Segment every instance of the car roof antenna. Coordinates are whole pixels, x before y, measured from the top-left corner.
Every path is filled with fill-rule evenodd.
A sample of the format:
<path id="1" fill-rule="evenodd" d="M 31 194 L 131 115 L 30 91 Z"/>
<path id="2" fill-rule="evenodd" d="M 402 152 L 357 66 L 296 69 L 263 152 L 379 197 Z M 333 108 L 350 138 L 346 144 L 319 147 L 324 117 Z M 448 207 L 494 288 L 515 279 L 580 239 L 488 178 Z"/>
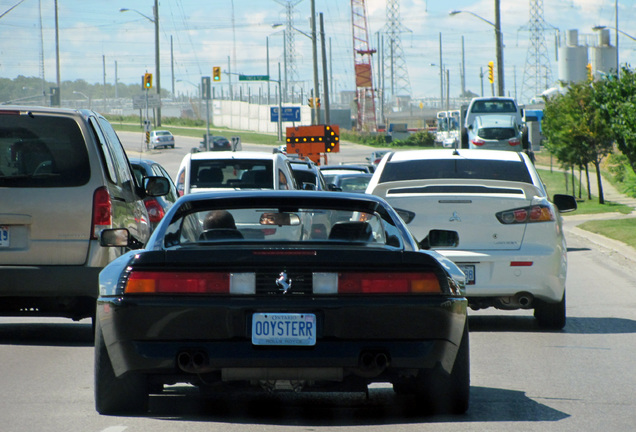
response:
<path id="1" fill-rule="evenodd" d="M 455 148 L 453 152 L 454 157 L 455 156 L 459 156 L 459 153 L 457 148 Z"/>

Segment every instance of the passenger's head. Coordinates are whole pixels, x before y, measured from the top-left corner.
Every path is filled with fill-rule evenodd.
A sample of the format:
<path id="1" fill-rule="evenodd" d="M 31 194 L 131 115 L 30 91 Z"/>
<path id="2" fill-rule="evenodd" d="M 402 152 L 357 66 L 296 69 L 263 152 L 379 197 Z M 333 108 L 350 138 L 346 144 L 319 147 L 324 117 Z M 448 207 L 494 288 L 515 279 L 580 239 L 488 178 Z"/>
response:
<path id="1" fill-rule="evenodd" d="M 221 228 L 232 229 L 236 229 L 235 221 L 232 215 L 228 211 L 224 210 L 215 210 L 209 212 L 206 216 L 204 222 L 204 230 Z"/>

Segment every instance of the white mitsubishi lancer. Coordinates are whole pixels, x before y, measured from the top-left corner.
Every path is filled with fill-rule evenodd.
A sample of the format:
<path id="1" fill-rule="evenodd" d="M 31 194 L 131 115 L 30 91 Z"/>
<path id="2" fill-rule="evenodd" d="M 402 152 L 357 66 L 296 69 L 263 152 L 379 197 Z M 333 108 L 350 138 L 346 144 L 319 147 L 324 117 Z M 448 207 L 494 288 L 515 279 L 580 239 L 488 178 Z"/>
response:
<path id="1" fill-rule="evenodd" d="M 566 323 L 566 303 L 565 288 L 567 265 L 567 252 L 560 213 L 576 210 L 575 197 L 556 194 L 551 201 L 535 168 L 526 154 L 499 150 L 438 149 L 395 152 L 384 155 L 365 192 L 385 198 L 400 214 L 420 244 L 428 242 L 426 236 L 432 227 L 458 232 L 461 242 L 457 248 L 436 250 L 458 264 L 467 277 L 467 295 L 470 307 L 474 309 L 493 307 L 505 310 L 532 309 L 540 326 L 560 330 Z"/>

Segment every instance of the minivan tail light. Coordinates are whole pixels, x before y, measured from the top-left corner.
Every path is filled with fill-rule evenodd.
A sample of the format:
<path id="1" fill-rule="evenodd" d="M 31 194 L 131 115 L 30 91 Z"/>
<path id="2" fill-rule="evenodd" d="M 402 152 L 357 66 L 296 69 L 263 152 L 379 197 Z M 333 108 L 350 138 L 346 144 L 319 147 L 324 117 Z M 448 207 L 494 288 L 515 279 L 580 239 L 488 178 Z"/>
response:
<path id="1" fill-rule="evenodd" d="M 110 195 L 106 187 L 100 187 L 95 191 L 93 199 L 93 211 L 92 220 L 91 239 L 97 239 L 101 230 L 112 227 L 112 205 Z"/>

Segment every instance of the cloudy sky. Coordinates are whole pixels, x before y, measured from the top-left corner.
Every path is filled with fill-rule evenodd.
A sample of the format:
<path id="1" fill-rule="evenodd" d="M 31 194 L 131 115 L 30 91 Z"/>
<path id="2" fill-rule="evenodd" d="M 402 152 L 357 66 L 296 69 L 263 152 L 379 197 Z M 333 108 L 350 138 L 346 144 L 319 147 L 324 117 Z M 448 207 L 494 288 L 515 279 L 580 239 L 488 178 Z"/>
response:
<path id="1" fill-rule="evenodd" d="M 293 5 L 295 27 L 309 33 L 310 0 L 160 0 L 159 4 L 162 88 L 171 90 L 173 67 L 176 93 L 193 93 L 202 76 L 211 76 L 212 66 L 220 66 L 227 72 L 229 62 L 232 72 L 257 75 L 266 73 L 266 39 L 269 39 L 271 74 L 276 79 L 277 63 L 282 61 L 283 39 L 281 31 L 271 25 L 285 21 L 287 4 Z M 152 17 L 154 0 L 58 0 L 60 72 L 62 81 L 81 79 L 93 83 L 107 82 L 137 83 L 144 72 L 154 72 L 154 25 L 140 14 Z M 494 0 L 399 0 L 400 13 L 405 31 L 401 36 L 403 51 L 414 98 L 439 97 L 440 89 L 439 68 L 430 64 L 439 64 L 439 35 L 442 35 L 442 62 L 449 72 L 451 97 L 460 94 L 461 41 L 464 36 L 467 90 L 480 93 L 479 70 L 495 59 L 495 41 L 493 27 L 467 13 L 449 17 L 450 10 L 469 11 L 494 22 Z M 0 77 L 13 79 L 18 76 L 43 77 L 52 83 L 56 80 L 55 55 L 55 0 L 0 0 Z M 545 32 L 553 73 L 556 80 L 555 43 L 557 33 L 562 37 L 569 29 L 579 29 L 580 42 L 595 41 L 592 28 L 597 25 L 616 26 L 615 8 L 618 3 L 619 29 L 636 37 L 636 0 L 543 0 L 544 18 L 551 30 Z M 331 42 L 331 60 L 335 91 L 352 90 L 354 86 L 350 0 L 315 0 L 316 11 L 324 14 L 326 38 Z M 506 93 L 520 94 L 529 43 L 529 0 L 500 0 L 504 50 Z M 298 77 L 310 89 L 312 78 L 311 41 L 298 33 L 295 37 Z M 366 2 L 369 19 L 368 24 L 371 46 L 376 47 L 376 35 L 386 24 L 386 4 L 385 0 L 370 0 Z M 621 34 L 619 42 L 620 63 L 636 63 L 636 42 Z M 615 32 L 611 29 L 611 40 L 614 45 Z M 132 9 L 122 13 L 121 8 Z"/>

